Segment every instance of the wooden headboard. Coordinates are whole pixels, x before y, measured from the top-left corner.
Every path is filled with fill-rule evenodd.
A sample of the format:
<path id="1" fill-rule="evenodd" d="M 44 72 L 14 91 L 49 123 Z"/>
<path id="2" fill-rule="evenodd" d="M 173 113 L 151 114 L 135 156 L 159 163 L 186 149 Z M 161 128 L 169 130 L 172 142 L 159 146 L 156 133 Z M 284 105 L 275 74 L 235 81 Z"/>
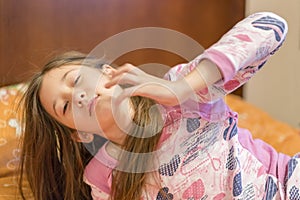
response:
<path id="1" fill-rule="evenodd" d="M 226 1 L 212 0 L 195 0 L 183 1 L 165 0 L 161 1 L 141 0 L 62 0 L 58 1 L 48 0 L 28 0 L 24 1 L 14 0 L 0 2 L 1 13 L 0 24 L 1 24 L 0 37 L 1 50 L 0 61 L 0 86 L 21 82 L 27 79 L 33 72 L 39 68 L 53 55 L 60 52 L 71 50 L 77 50 L 88 54 L 94 47 L 102 41 L 114 35 L 126 30 L 141 27 L 159 27 L 171 29 L 187 35 L 201 44 L 205 49 L 215 42 L 238 21 L 244 17 L 245 4 L 244 0 L 230 0 Z M 160 63 L 171 66 L 186 61 L 181 57 L 169 52 L 151 49 L 144 49 L 131 52 L 118 58 L 115 62 L 119 65 L 125 62 L 130 62 L 136 65 L 147 63 Z"/>

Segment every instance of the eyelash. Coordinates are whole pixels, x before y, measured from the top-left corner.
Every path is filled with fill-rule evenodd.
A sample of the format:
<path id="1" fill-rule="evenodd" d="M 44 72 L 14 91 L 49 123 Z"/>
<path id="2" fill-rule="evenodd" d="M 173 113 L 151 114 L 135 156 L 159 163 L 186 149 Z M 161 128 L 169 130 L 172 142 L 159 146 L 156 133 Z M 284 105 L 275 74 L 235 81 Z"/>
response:
<path id="1" fill-rule="evenodd" d="M 63 109 L 63 113 L 64 115 L 68 107 L 69 103 L 69 101 L 67 101 L 64 105 Z M 74 86 L 77 84 L 81 76 L 79 76 L 81 75 L 77 76 L 74 82 Z"/>
<path id="2" fill-rule="evenodd" d="M 66 111 L 69 103 L 69 101 L 67 101 L 64 106 L 63 109 L 63 113 L 64 115 Z"/>
<path id="3" fill-rule="evenodd" d="M 80 74 L 79 76 L 77 76 L 74 82 L 74 86 L 77 84 L 81 76 Z"/>

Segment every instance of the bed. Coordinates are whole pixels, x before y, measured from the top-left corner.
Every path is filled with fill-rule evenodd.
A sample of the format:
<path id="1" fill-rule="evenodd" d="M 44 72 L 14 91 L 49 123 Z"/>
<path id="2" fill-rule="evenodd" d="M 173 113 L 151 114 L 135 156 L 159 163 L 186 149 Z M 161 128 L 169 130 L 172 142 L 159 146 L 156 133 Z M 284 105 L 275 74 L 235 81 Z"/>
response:
<path id="1" fill-rule="evenodd" d="M 0 199 L 16 199 L 17 187 L 17 179 L 16 172 L 20 152 L 19 145 L 19 139 L 22 133 L 20 118 L 20 109 L 15 109 L 19 106 L 18 102 L 24 90 L 24 84 L 20 83 L 0 88 L 0 169 Z M 291 155 L 295 154 L 296 152 L 300 152 L 300 137 L 299 130 L 288 125 L 273 118 L 260 109 L 248 103 L 239 96 L 231 94 L 226 97 L 226 101 L 232 109 L 239 113 L 239 125 L 240 127 L 249 129 L 252 133 L 254 138 L 262 139 L 272 145 L 277 151 Z M 30 196 L 29 189 L 27 194 Z"/>

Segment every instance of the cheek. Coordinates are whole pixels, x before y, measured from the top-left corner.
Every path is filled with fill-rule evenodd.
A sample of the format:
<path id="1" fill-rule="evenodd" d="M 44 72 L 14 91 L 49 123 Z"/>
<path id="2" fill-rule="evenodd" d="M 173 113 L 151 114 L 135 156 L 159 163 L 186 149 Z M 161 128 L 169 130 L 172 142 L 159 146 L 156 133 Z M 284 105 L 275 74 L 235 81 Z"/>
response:
<path id="1" fill-rule="evenodd" d="M 118 104 L 115 100 L 120 94 L 122 90 L 118 87 L 115 86 L 115 87 L 108 89 L 104 89 L 102 92 L 102 94 L 101 101 L 99 101 L 96 108 L 97 108 L 97 113 L 98 111 L 100 115 L 116 115 L 122 108 L 122 107 L 119 102 Z"/>
<path id="2" fill-rule="evenodd" d="M 64 123 L 62 124 L 64 124 L 71 128 L 75 129 L 76 128 L 75 123 L 73 116 L 68 116 L 68 118 L 66 118 Z"/>
<path id="3" fill-rule="evenodd" d="M 102 98 L 99 102 L 98 100 L 96 107 L 95 108 L 95 112 L 98 122 L 102 124 L 103 122 L 108 123 L 112 123 L 113 121 L 113 116 L 111 102 L 111 98 L 107 97 L 104 97 L 106 98 Z"/>
<path id="4" fill-rule="evenodd" d="M 69 119 L 69 123 L 72 124 L 72 128 L 82 131 L 94 133 L 99 132 L 99 124 L 97 119 L 94 114 L 91 116 L 87 110 L 88 109 L 83 108 L 77 109 L 74 108 L 72 113 L 70 113 Z"/>

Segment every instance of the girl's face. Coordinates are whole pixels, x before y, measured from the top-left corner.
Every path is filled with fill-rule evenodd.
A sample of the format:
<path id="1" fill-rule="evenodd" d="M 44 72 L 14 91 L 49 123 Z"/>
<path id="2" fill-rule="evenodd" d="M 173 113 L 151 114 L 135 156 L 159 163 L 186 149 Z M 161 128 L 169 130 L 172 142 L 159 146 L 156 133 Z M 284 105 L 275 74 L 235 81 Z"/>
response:
<path id="1" fill-rule="evenodd" d="M 48 113 L 57 120 L 68 127 L 87 133 L 93 133 L 98 134 L 110 140 L 117 142 L 126 136 L 120 133 L 122 129 L 118 127 L 126 127 L 130 120 L 129 114 L 129 99 L 126 99 L 118 105 L 114 105 L 114 97 L 118 95 L 123 89 L 118 85 L 108 88 L 103 87 L 110 79 L 110 74 L 114 72 L 114 69 L 107 65 L 101 70 L 89 67 L 77 65 L 65 65 L 51 70 L 44 75 L 39 95 L 42 104 Z M 117 122 L 122 122 L 122 124 L 117 124 Z"/>

